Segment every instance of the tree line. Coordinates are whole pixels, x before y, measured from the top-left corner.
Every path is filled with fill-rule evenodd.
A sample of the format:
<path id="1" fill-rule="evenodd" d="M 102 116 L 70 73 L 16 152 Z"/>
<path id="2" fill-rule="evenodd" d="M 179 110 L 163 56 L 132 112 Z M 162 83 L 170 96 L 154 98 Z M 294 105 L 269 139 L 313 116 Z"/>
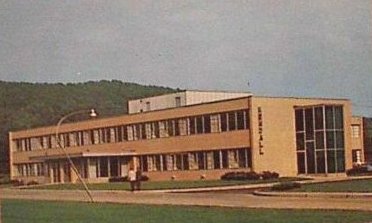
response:
<path id="1" fill-rule="evenodd" d="M 99 81 L 91 81 L 83 83 L 69 83 L 65 84 L 59 83 L 54 84 L 48 83 L 38 83 L 10 82 L 0 81 L 0 173 L 7 173 L 9 169 L 8 150 L 8 132 L 24 129 L 51 125 L 55 125 L 61 117 L 71 112 L 85 109 L 94 108 L 98 111 L 100 117 L 107 117 L 127 113 L 127 101 L 140 98 L 154 96 L 166 93 L 171 93 L 177 90 L 166 87 L 148 86 L 132 83 L 123 82 L 118 80 L 103 80 Z M 82 120 L 83 117 L 76 116 L 72 121 Z"/>

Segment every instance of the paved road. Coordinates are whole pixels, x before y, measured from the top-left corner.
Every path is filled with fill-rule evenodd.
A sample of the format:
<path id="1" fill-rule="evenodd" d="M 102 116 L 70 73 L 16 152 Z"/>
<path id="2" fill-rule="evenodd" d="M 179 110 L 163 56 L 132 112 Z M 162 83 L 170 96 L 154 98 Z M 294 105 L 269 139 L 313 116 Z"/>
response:
<path id="1" fill-rule="evenodd" d="M 372 198 L 332 198 L 310 197 L 275 197 L 255 196 L 250 194 L 238 193 L 209 192 L 201 193 L 176 193 L 140 192 L 134 193 L 123 191 L 93 191 L 92 194 L 96 202 L 129 203 L 152 204 L 190 205 L 211 206 L 239 207 L 254 208 L 296 209 L 330 209 L 359 210 L 372 211 Z M 55 200 L 76 201 L 88 201 L 89 199 L 83 191 L 59 190 L 54 190 L 0 189 L 0 198 L 15 199 Z"/>

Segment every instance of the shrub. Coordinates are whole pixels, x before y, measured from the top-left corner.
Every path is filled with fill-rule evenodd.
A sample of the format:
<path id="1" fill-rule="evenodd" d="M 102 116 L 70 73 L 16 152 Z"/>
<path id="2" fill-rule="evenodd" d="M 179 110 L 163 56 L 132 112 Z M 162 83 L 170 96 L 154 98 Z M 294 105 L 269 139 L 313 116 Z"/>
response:
<path id="1" fill-rule="evenodd" d="M 355 166 L 352 168 L 347 170 L 346 173 L 349 176 L 353 176 L 368 175 L 372 175 L 372 171 L 368 171 L 368 167 L 365 165 L 361 166 Z"/>
<path id="2" fill-rule="evenodd" d="M 110 177 L 108 181 L 111 182 L 123 182 L 128 181 L 128 178 L 126 177 Z"/>
<path id="3" fill-rule="evenodd" d="M 272 186 L 271 190 L 276 191 L 284 191 L 293 189 L 298 188 L 302 187 L 301 186 L 301 184 L 296 182 L 281 182 L 283 183 L 279 183 Z"/>
<path id="4" fill-rule="evenodd" d="M 29 186 L 34 185 L 38 185 L 39 183 L 37 181 L 33 180 L 31 181 L 30 181 L 25 185 Z"/>
<path id="5" fill-rule="evenodd" d="M 118 177 L 111 177 L 109 178 L 109 182 L 125 182 L 129 181 L 127 176 L 123 177 L 120 177 L 116 176 Z M 149 177 L 145 175 L 143 175 L 140 177 L 140 181 L 148 181 L 149 179 Z"/>
<path id="6" fill-rule="evenodd" d="M 148 181 L 149 179 L 149 177 L 145 175 L 141 175 L 140 180 L 141 181 Z"/>
<path id="7" fill-rule="evenodd" d="M 256 180 L 260 179 L 260 175 L 252 171 L 253 172 L 246 172 L 240 171 L 242 172 L 231 172 L 225 173 L 225 174 L 221 176 L 221 180 Z"/>
<path id="8" fill-rule="evenodd" d="M 263 171 L 261 175 L 262 179 L 266 180 L 267 179 L 277 179 L 279 178 L 279 174 L 275 172 L 265 171 Z"/>
<path id="9" fill-rule="evenodd" d="M 9 182 L 13 185 L 11 186 L 22 186 L 26 184 L 21 180 L 15 179 L 17 180 L 12 180 Z"/>

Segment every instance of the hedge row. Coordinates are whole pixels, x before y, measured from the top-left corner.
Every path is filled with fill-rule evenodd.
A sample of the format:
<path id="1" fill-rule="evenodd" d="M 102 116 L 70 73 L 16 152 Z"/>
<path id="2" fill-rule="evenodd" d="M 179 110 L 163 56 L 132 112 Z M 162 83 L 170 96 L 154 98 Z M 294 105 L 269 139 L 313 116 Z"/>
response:
<path id="1" fill-rule="evenodd" d="M 257 173 L 253 171 L 248 172 L 240 171 L 238 172 L 228 172 L 221 176 L 221 180 L 254 180 L 265 179 L 263 180 L 270 179 L 275 179 L 279 178 L 279 174 L 275 172 L 265 171 L 264 171 L 261 173 Z"/>
<path id="2" fill-rule="evenodd" d="M 111 177 L 109 178 L 109 182 L 125 182 L 129 181 L 127 176 L 123 177 Z M 140 179 L 140 181 L 148 181 L 149 179 L 149 177 L 145 175 L 142 175 Z"/>

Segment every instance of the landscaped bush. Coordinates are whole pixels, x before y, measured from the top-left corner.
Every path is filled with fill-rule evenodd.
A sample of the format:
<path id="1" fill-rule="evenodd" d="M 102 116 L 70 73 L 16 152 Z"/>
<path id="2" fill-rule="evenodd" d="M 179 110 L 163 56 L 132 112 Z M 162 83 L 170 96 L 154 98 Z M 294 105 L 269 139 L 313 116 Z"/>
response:
<path id="1" fill-rule="evenodd" d="M 263 171 L 261 175 L 262 179 L 266 180 L 269 179 L 277 179 L 279 178 L 279 174 L 275 172 L 265 171 Z"/>
<path id="2" fill-rule="evenodd" d="M 11 186 L 21 186 L 25 185 L 23 181 L 21 180 L 12 180 L 9 182 L 13 185 Z"/>
<path id="3" fill-rule="evenodd" d="M 263 180 L 271 179 L 275 179 L 279 178 L 279 174 L 275 172 L 265 171 L 260 174 L 257 173 L 253 171 L 249 172 L 246 172 L 241 171 L 237 172 L 228 172 L 221 176 L 221 180 L 254 180 L 265 179 Z"/>
<path id="4" fill-rule="evenodd" d="M 128 178 L 126 177 L 110 177 L 108 181 L 111 182 L 123 182 L 128 181 Z"/>
<path id="5" fill-rule="evenodd" d="M 145 175 L 141 175 L 140 180 L 141 181 L 148 181 L 149 179 L 149 177 Z"/>
<path id="6" fill-rule="evenodd" d="M 284 191 L 293 189 L 298 188 L 302 187 L 301 186 L 301 184 L 296 182 L 281 182 L 283 183 L 279 183 L 272 186 L 271 190 L 276 191 Z"/>
<path id="7" fill-rule="evenodd" d="M 231 172 L 225 173 L 225 174 L 221 176 L 221 180 L 256 180 L 260 179 L 260 175 L 255 172 L 246 172 L 240 171 L 242 172 Z"/>
<path id="8" fill-rule="evenodd" d="M 350 176 L 359 176 L 368 175 L 372 175 L 372 171 L 368 171 L 368 169 L 366 165 L 362 165 L 364 166 L 354 166 L 352 169 L 348 169 L 346 172 L 347 175 Z"/>
<path id="9" fill-rule="evenodd" d="M 35 185 L 38 185 L 39 183 L 37 181 L 33 180 L 29 182 L 28 181 L 27 186 Z"/>
<path id="10" fill-rule="evenodd" d="M 109 178 L 109 182 L 125 182 L 129 181 L 127 176 L 123 177 L 111 177 Z M 148 181 L 149 179 L 149 177 L 145 175 L 143 175 L 140 177 L 140 181 Z"/>

